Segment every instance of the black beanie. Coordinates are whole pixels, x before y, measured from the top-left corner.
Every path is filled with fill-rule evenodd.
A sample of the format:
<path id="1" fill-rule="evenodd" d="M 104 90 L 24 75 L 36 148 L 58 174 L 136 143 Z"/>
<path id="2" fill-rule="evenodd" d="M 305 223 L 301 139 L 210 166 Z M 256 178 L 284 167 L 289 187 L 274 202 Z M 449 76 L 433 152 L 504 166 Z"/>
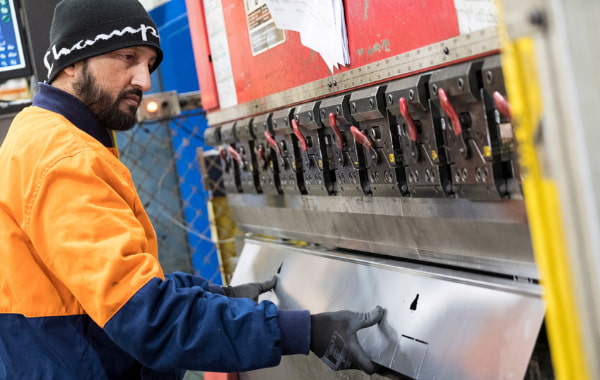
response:
<path id="1" fill-rule="evenodd" d="M 83 59 L 103 54 L 123 48 L 142 45 L 154 48 L 157 53 L 157 59 L 150 71 L 154 71 L 162 61 L 163 55 L 160 44 L 158 29 L 141 3 L 137 0 L 62 0 L 56 5 L 50 31 L 50 45 L 44 57 L 44 63 L 48 71 L 47 78 L 48 83 L 52 82 L 57 74 L 67 67 Z"/>

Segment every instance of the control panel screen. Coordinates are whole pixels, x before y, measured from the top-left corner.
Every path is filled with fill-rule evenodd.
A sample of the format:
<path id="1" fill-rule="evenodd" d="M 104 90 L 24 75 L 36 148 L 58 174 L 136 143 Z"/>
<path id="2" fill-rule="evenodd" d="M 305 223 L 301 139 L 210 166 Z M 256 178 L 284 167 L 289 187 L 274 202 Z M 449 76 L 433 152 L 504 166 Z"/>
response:
<path id="1" fill-rule="evenodd" d="M 30 75 L 32 70 L 29 65 L 27 51 L 25 47 L 22 31 L 23 31 L 18 11 L 15 4 L 15 0 L 0 0 L 0 80 L 3 80 Z"/>

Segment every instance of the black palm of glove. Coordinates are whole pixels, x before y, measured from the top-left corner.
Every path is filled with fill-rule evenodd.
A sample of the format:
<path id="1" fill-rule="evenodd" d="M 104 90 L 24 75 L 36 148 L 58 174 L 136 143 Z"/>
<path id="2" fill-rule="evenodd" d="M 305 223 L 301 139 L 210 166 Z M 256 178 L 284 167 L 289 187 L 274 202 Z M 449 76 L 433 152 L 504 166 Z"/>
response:
<path id="1" fill-rule="evenodd" d="M 249 298 L 257 302 L 259 295 L 272 289 L 275 287 L 277 280 L 277 276 L 273 276 L 272 279 L 264 282 L 256 283 L 249 283 L 236 286 L 227 286 L 223 287 L 224 292 L 226 296 L 234 298 Z"/>
<path id="2" fill-rule="evenodd" d="M 333 370 L 359 369 L 371 375 L 376 369 L 374 364 L 370 359 L 368 355 L 359 344 L 356 333 L 360 329 L 372 326 L 380 322 L 384 315 L 385 310 L 378 306 L 370 312 L 359 313 L 346 310 L 311 315 L 311 338 L 310 349 Z"/>

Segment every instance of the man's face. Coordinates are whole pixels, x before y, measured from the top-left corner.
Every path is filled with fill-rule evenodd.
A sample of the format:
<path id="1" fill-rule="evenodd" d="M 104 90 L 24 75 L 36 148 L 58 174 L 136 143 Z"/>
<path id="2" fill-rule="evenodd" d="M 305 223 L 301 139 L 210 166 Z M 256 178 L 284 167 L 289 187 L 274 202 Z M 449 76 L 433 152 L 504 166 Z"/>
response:
<path id="1" fill-rule="evenodd" d="M 80 69 L 73 83 L 73 88 L 76 96 L 92 110 L 106 128 L 114 130 L 127 130 L 132 128 L 136 121 L 136 112 L 142 98 L 143 91 L 149 90 L 150 86 L 149 69 L 152 65 L 155 54 L 152 49 L 144 47 L 136 47 L 118 50 L 80 62 Z"/>

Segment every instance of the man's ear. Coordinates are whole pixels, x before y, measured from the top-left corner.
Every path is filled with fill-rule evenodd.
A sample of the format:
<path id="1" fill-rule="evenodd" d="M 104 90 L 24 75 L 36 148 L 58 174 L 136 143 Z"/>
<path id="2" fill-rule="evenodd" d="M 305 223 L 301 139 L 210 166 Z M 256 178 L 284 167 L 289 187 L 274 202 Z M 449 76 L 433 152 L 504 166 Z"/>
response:
<path id="1" fill-rule="evenodd" d="M 63 69 L 63 71 L 64 73 L 71 77 L 75 76 L 75 75 L 77 68 L 77 64 L 79 63 L 74 63 Z"/>
<path id="2" fill-rule="evenodd" d="M 58 73 L 57 74 L 51 84 L 53 86 L 63 90 L 67 92 L 72 93 L 72 89 L 71 84 L 77 78 L 78 72 L 80 69 L 77 62 L 65 68 Z"/>

